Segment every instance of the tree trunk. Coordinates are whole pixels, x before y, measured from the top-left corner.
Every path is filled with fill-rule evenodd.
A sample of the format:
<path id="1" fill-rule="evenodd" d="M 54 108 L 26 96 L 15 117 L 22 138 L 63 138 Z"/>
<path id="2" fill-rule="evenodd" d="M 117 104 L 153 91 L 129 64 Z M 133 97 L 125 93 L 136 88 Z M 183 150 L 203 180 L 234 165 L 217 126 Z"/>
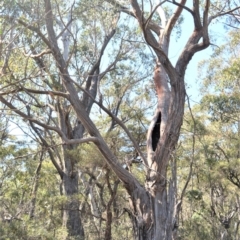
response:
<path id="1" fill-rule="evenodd" d="M 77 172 L 75 172 L 68 174 L 64 173 L 63 179 L 62 181 L 63 193 L 67 198 L 63 208 L 63 225 L 68 231 L 68 237 L 74 237 L 74 239 L 84 239 L 84 233 L 82 224 L 80 216 L 79 205 L 80 205 L 79 201 L 77 197 L 78 191 L 78 176 Z"/>
<path id="2" fill-rule="evenodd" d="M 43 154 L 41 154 L 40 161 L 40 162 L 37 168 L 35 175 L 34 183 L 32 191 L 32 195 L 31 198 L 30 203 L 29 218 L 31 219 L 33 218 L 35 214 L 36 202 L 37 193 L 39 184 L 40 173 L 42 165 L 42 160 Z"/>
<path id="3" fill-rule="evenodd" d="M 63 209 L 63 227 L 67 229 L 68 233 L 67 238 L 72 237 L 75 239 L 84 239 L 84 231 L 83 226 L 81 221 L 80 208 L 80 203 L 78 199 L 78 171 L 76 167 L 76 160 L 68 153 L 76 147 L 76 145 L 70 145 L 68 146 L 63 146 L 62 149 L 64 166 L 63 166 L 62 189 L 62 194 L 67 198 L 64 204 Z M 82 125 L 80 124 L 76 126 L 74 132 L 71 127 L 68 116 L 69 113 L 63 111 L 64 108 L 59 105 L 59 117 L 61 129 L 69 138 L 82 137 L 83 132 Z"/>
<path id="4" fill-rule="evenodd" d="M 132 212 L 132 216 L 134 235 L 135 240 L 169 240 L 176 239 L 176 233 L 177 227 L 176 218 L 175 203 L 175 196 L 173 184 L 170 181 L 168 189 L 166 183 L 162 185 L 154 186 L 149 190 L 149 192 L 144 189 L 138 189 L 133 193 L 131 197 L 130 204 Z"/>
<path id="5" fill-rule="evenodd" d="M 106 214 L 106 223 L 105 236 L 104 240 L 111 240 L 112 238 L 112 225 L 111 227 L 112 223 L 112 211 L 109 209 L 107 209 Z"/>
<path id="6" fill-rule="evenodd" d="M 175 184 L 170 178 L 167 178 L 167 168 L 169 164 L 170 157 L 174 155 L 175 147 L 177 143 L 183 119 L 185 99 L 185 90 L 184 77 L 186 68 L 193 55 L 197 52 L 209 46 L 208 29 L 208 19 L 209 1 L 207 1 L 205 8 L 203 26 L 200 18 L 199 9 L 193 11 L 195 28 L 184 49 L 177 62 L 175 68 L 171 63 L 168 57 L 168 50 L 171 32 L 179 17 L 183 9 L 182 5 L 185 5 L 186 0 L 181 0 L 180 5 L 166 24 L 164 24 L 165 29 L 159 28 L 159 42 L 154 36 L 147 22 L 144 22 L 144 14 L 139 5 L 137 0 L 129 0 L 133 9 L 132 13 L 137 19 L 142 30 L 147 44 L 151 46 L 157 57 L 157 65 L 154 75 L 154 80 L 158 97 L 158 105 L 153 119 L 150 125 L 147 138 L 147 145 L 146 178 L 145 188 L 141 186 L 140 182 L 125 169 L 121 165 L 104 140 L 96 126 L 92 121 L 83 103 L 79 99 L 77 91 L 69 74 L 66 63 L 63 58 L 57 43 L 56 36 L 53 27 L 53 16 L 51 10 L 50 0 L 45 0 L 46 8 L 46 25 L 50 42 L 49 46 L 58 64 L 58 68 L 62 79 L 63 85 L 68 93 L 68 99 L 79 120 L 91 137 L 94 137 L 94 142 L 108 163 L 109 168 L 114 171 L 118 178 L 124 185 L 130 196 L 130 200 L 134 224 L 135 238 L 140 240 L 142 239 L 167 240 L 174 239 L 175 235 L 177 210 Z M 203 39 L 203 43 L 198 43 L 201 38 Z"/>

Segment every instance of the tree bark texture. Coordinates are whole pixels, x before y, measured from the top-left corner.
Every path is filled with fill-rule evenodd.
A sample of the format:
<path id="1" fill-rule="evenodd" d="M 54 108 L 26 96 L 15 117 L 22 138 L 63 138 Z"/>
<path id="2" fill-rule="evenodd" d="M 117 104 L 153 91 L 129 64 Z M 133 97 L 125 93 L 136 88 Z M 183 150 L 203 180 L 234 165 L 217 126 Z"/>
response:
<path id="1" fill-rule="evenodd" d="M 62 185 L 63 189 L 63 193 L 67 198 L 65 204 L 64 202 L 63 211 L 63 225 L 68 231 L 68 237 L 74 237 L 74 239 L 84 239 L 84 231 L 82 225 L 80 213 L 79 208 L 79 201 L 77 197 L 78 191 L 78 174 L 73 172 L 72 174 L 64 174 L 63 176 Z"/>

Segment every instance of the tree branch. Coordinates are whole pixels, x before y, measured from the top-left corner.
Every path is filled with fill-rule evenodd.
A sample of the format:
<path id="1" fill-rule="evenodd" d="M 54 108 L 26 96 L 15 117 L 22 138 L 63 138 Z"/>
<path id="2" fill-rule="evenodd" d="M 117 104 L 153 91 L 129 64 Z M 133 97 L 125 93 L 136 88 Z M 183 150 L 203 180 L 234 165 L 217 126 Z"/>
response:
<path id="1" fill-rule="evenodd" d="M 45 36 L 40 30 L 40 29 L 35 27 L 31 25 L 26 23 L 20 19 L 18 19 L 18 23 L 22 25 L 28 29 L 32 31 L 37 33 L 40 38 L 41 36 L 41 38 L 46 45 L 50 48 L 51 46 L 50 42 L 48 40 Z"/>
<path id="2" fill-rule="evenodd" d="M 195 146 L 196 138 L 195 140 L 196 128 L 196 122 L 194 117 L 192 111 L 190 104 L 189 98 L 187 95 L 187 98 L 188 106 L 193 123 L 193 128 L 192 145 L 192 150 L 190 160 L 189 172 L 187 178 L 187 179 L 183 188 L 180 198 L 180 202 L 182 202 L 184 196 L 189 183 L 191 178 L 193 169 L 193 165 L 195 158 Z M 180 209 L 180 206 L 177 208 Z"/>
<path id="3" fill-rule="evenodd" d="M 208 23 L 208 16 L 210 4 L 210 0 L 206 0 L 206 2 L 203 14 L 203 27 L 207 29 Z"/>
<path id="4" fill-rule="evenodd" d="M 174 0 L 171 1 L 167 0 L 167 2 L 171 3 L 184 9 L 190 13 L 191 13 L 192 16 L 194 13 L 192 10 L 184 5 L 182 5 L 182 4 L 177 2 Z"/>
<path id="5" fill-rule="evenodd" d="M 111 29 L 113 30 L 105 37 L 104 42 L 100 51 L 100 53 L 97 61 L 93 66 L 88 75 L 88 76 L 85 89 L 86 89 L 88 92 L 91 86 L 94 88 L 91 92 L 97 92 L 96 89 L 97 91 L 98 84 L 95 84 L 95 86 L 93 86 L 93 78 L 97 78 L 100 77 L 99 74 L 99 69 L 102 57 L 107 46 L 110 41 L 114 35 L 116 31 L 115 29 Z M 83 98 L 82 96 L 83 101 L 82 101 L 86 109 L 88 109 L 88 113 L 89 112 L 92 104 L 88 104 L 89 100 L 89 96 L 84 91 Z M 100 79 L 95 79 L 96 82 L 100 81 Z M 92 97 L 92 94 L 91 95 Z M 94 97 L 95 99 L 95 96 Z"/>
<path id="6" fill-rule="evenodd" d="M 183 8 L 183 7 L 186 3 L 186 0 L 182 0 L 180 3 L 180 7 L 179 5 L 178 7 L 175 11 L 172 16 L 169 20 L 166 26 L 166 34 L 167 38 L 169 38 L 173 28 L 174 27 L 182 12 Z"/>
<path id="7" fill-rule="evenodd" d="M 124 184 L 129 193 L 133 191 L 137 188 L 142 188 L 138 180 L 134 177 L 127 171 L 123 168 L 102 137 L 95 125 L 90 118 L 87 113 L 82 103 L 79 99 L 78 94 L 72 82 L 72 79 L 70 78 L 66 64 L 62 56 L 59 48 L 57 42 L 55 34 L 53 27 L 53 19 L 51 5 L 50 0 L 44 0 L 45 4 L 46 21 L 48 36 L 51 44 L 50 49 L 52 49 L 53 55 L 57 63 L 57 66 L 61 75 L 64 86 L 69 93 L 69 100 L 79 120 L 91 136 L 98 138 L 98 142 L 94 142 L 102 154 L 105 158 L 108 164 L 112 169 L 118 177 Z"/>
<path id="8" fill-rule="evenodd" d="M 166 0 L 164 1 L 163 1 L 156 5 L 152 11 L 151 12 L 148 18 L 145 20 L 143 21 L 146 23 L 145 26 L 146 28 L 149 24 L 149 22 L 150 22 L 153 15 L 156 11 L 157 10 L 158 10 L 163 3 L 167 1 Z M 164 28 L 165 26 L 165 21 L 163 19 L 161 14 L 159 13 L 160 18 L 162 22 L 164 22 L 162 27 Z"/>
<path id="9" fill-rule="evenodd" d="M 93 102 L 96 104 L 110 116 L 115 122 L 119 124 L 128 136 L 129 138 L 132 142 L 134 147 L 137 151 L 141 157 L 145 165 L 148 166 L 147 163 L 147 161 L 145 157 L 137 143 L 131 134 L 128 129 L 122 121 L 109 110 L 101 103 L 97 101 L 83 88 L 77 83 L 73 80 L 72 81 L 76 86 L 87 94 L 88 94 L 89 97 L 92 98 Z"/>
<path id="10" fill-rule="evenodd" d="M 193 0 L 193 9 L 194 15 L 193 13 L 194 22 L 195 30 L 197 31 L 202 28 L 201 17 L 200 18 L 200 13 L 199 8 L 200 10 L 199 1 L 200 0 Z"/>
<path id="11" fill-rule="evenodd" d="M 13 105 L 8 101 L 0 94 L 0 101 L 8 107 L 8 108 L 12 110 L 20 116 L 27 120 L 28 120 L 35 123 L 40 126 L 46 129 L 52 130 L 56 132 L 61 136 L 63 140 L 67 142 L 68 140 L 61 130 L 57 127 L 50 126 L 44 123 L 43 123 L 36 119 L 31 116 L 29 116 L 21 111 L 19 110 Z"/>
<path id="12" fill-rule="evenodd" d="M 210 24 L 212 20 L 218 17 L 226 15 L 232 13 L 237 10 L 240 9 L 240 6 L 237 7 L 233 9 L 231 9 L 225 12 L 220 12 L 217 14 L 210 17 L 209 16 L 208 22 L 208 26 Z"/>
<path id="13" fill-rule="evenodd" d="M 56 161 L 54 157 L 54 155 L 50 148 L 49 144 L 47 142 L 42 136 L 39 132 L 37 128 L 36 128 L 31 120 L 29 120 L 29 123 L 35 133 L 37 134 L 43 145 L 44 146 L 47 148 L 47 151 L 52 162 L 59 174 L 62 179 L 63 177 L 63 172 L 59 165 Z M 30 117 L 30 109 L 28 106 L 27 111 L 28 109 L 28 114 Z"/>
<path id="14" fill-rule="evenodd" d="M 16 89 L 6 92 L 0 92 L 1 97 L 2 96 L 12 94 L 23 91 L 30 92 L 30 93 L 43 94 L 50 95 L 51 97 L 58 96 L 63 97 L 67 99 L 69 98 L 69 94 L 57 91 L 48 91 L 38 90 L 26 88 L 22 86 L 20 88 Z"/>
<path id="15" fill-rule="evenodd" d="M 114 0 L 105 0 L 108 2 L 117 7 L 119 11 L 123 12 L 129 15 L 130 16 L 135 17 L 136 19 L 136 17 L 132 11 L 126 7 L 125 7 L 118 3 Z M 161 29 L 158 24 L 157 24 L 150 20 L 149 22 L 148 20 L 148 27 L 158 35 L 160 34 L 160 31 Z M 147 19 L 143 18 L 144 22 L 146 22 L 146 20 Z"/>
<path id="16" fill-rule="evenodd" d="M 130 0 L 132 6 L 134 10 L 135 17 L 136 17 L 143 32 L 144 36 L 145 39 L 149 46 L 151 46 L 156 54 L 160 62 L 166 71 L 169 77 L 171 84 L 175 85 L 174 79 L 176 79 L 176 74 L 175 70 L 167 56 L 163 50 L 159 45 L 159 44 L 155 38 L 150 30 L 151 29 L 146 28 L 145 30 L 145 24 L 142 17 L 143 14 L 138 4 L 137 0 Z"/>

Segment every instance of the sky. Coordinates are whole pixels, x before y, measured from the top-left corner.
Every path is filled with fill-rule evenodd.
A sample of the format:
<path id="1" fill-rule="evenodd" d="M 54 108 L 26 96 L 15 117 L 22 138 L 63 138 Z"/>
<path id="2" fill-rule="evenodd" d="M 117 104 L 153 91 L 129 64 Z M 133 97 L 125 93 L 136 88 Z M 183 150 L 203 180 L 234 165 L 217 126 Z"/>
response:
<path id="1" fill-rule="evenodd" d="M 212 47 L 208 47 L 208 48 L 195 54 L 189 64 L 187 68 L 185 78 L 187 89 L 187 93 L 190 98 L 191 104 L 192 105 L 201 101 L 201 95 L 199 90 L 200 86 L 201 80 L 198 76 L 199 75 L 198 70 L 198 64 L 200 61 L 209 59 L 212 53 Z M 187 41 L 193 30 L 193 25 L 192 16 L 188 13 L 184 13 L 184 20 L 181 26 L 181 36 L 177 40 L 174 35 L 171 40 L 169 52 L 169 57 L 171 61 L 174 65 L 182 51 Z M 222 24 L 214 24 L 214 26 L 210 26 L 211 35 L 217 38 L 217 44 L 222 44 L 225 36 L 225 31 L 222 26 Z"/>
<path id="2" fill-rule="evenodd" d="M 202 51 L 196 53 L 191 60 L 188 66 L 186 71 L 185 80 L 187 88 L 187 93 L 190 98 L 192 104 L 199 103 L 201 99 L 201 95 L 199 91 L 201 82 L 199 75 L 201 75 L 198 71 L 198 65 L 200 61 L 209 59 L 213 51 L 213 46 L 209 46 L 208 48 Z M 170 44 L 169 54 L 169 58 L 174 65 L 177 60 L 183 49 L 187 40 L 191 34 L 193 30 L 193 24 L 192 17 L 188 14 L 184 14 L 184 20 L 181 27 L 182 31 L 181 33 L 181 37 L 175 41 L 174 36 Z M 223 44 L 224 40 L 226 36 L 226 31 L 221 23 L 213 23 L 215 24 L 210 24 L 209 28 L 210 32 L 210 36 L 213 36 L 216 41 L 214 44 L 219 45 Z"/>

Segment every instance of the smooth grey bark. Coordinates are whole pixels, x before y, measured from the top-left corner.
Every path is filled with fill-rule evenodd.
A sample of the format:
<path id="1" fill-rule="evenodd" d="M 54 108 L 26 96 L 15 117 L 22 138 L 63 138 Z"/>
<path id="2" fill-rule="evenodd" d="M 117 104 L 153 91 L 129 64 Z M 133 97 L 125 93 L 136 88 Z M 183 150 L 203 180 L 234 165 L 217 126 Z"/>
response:
<path id="1" fill-rule="evenodd" d="M 80 214 L 79 207 L 80 204 L 77 196 L 78 192 L 78 175 L 77 171 L 76 171 L 69 174 L 64 173 L 63 176 L 62 183 L 62 187 L 63 193 L 67 198 L 66 202 L 63 205 L 63 225 L 68 231 L 68 237 L 74 237 L 74 239 L 84 239 L 84 232 Z"/>

